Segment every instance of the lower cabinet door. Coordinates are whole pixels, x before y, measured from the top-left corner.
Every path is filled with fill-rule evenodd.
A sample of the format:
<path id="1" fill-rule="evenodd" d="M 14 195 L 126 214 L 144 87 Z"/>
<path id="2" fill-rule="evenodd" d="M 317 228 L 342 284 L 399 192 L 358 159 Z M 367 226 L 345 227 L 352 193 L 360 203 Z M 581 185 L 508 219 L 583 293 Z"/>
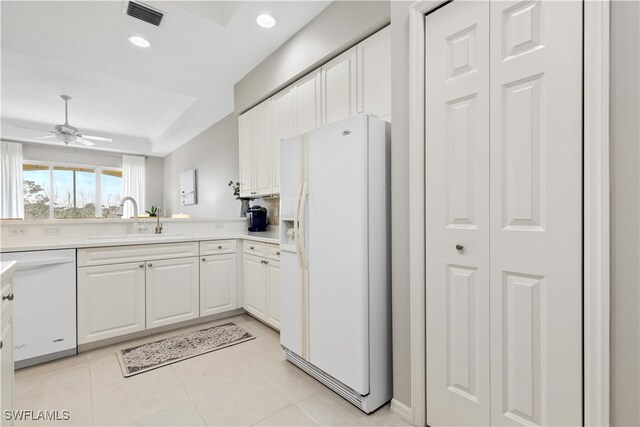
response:
<path id="1" fill-rule="evenodd" d="M 145 329 L 145 262 L 138 262 L 90 267 L 77 268 L 78 328 L 78 343 L 83 344 L 143 330 Z"/>
<path id="2" fill-rule="evenodd" d="M 268 301 L 267 308 L 267 323 L 278 330 L 280 330 L 280 305 L 281 301 L 280 286 L 280 263 L 277 261 L 269 260 L 267 266 L 267 297 Z"/>
<path id="3" fill-rule="evenodd" d="M 197 256 L 188 258 L 174 259 L 146 262 L 146 325 L 148 329 L 199 317 L 199 268 Z"/>
<path id="4" fill-rule="evenodd" d="M 266 321 L 266 288 L 265 259 L 254 256 L 245 254 L 243 262 L 244 306 L 245 310 L 256 317 Z"/>
<path id="5" fill-rule="evenodd" d="M 0 407 L 2 418 L 0 422 L 0 426 L 6 426 L 13 425 L 13 421 L 4 419 L 4 411 L 13 410 L 14 365 L 13 354 L 13 304 L 8 300 L 9 304 L 3 304 L 2 311 L 0 314 Z M 13 291 L 9 286 L 8 292 L 3 288 L 2 296 L 7 295 Z M 0 301 L 3 303 L 8 301 Z"/>
<path id="6" fill-rule="evenodd" d="M 202 256 L 200 264 L 200 317 L 225 312 L 237 308 L 237 301 L 236 292 L 237 288 L 236 273 L 236 254 L 221 254 L 221 255 Z"/>

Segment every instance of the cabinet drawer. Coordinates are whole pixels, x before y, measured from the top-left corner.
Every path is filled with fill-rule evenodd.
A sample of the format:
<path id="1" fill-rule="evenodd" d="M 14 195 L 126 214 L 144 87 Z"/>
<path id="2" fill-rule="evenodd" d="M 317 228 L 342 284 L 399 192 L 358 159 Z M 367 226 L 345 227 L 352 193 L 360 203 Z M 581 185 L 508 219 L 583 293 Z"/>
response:
<path id="1" fill-rule="evenodd" d="M 248 241 L 244 240 L 243 243 L 243 251 L 246 253 L 258 256 L 266 256 L 266 244 L 252 241 Z"/>
<path id="2" fill-rule="evenodd" d="M 78 250 L 77 261 L 79 267 L 112 264 L 137 261 L 145 261 L 174 258 L 193 257 L 199 255 L 199 242 L 184 242 L 182 243 L 171 243 L 159 244 L 101 247 Z"/>
<path id="3" fill-rule="evenodd" d="M 267 258 L 277 261 L 281 260 L 280 259 L 280 249 L 279 245 L 267 245 Z"/>
<path id="4" fill-rule="evenodd" d="M 5 279 L 2 283 L 0 293 L 2 297 L 8 297 L 11 294 L 13 294 L 13 279 Z M 10 310 L 13 303 L 8 298 L 4 299 L 0 302 L 1 306 L 0 313 L 2 313 L 4 318 L 4 313 L 9 313 Z"/>
<path id="5" fill-rule="evenodd" d="M 234 253 L 236 250 L 236 240 L 217 240 L 215 241 L 206 241 L 200 242 L 200 255 L 211 255 L 229 253 Z"/>

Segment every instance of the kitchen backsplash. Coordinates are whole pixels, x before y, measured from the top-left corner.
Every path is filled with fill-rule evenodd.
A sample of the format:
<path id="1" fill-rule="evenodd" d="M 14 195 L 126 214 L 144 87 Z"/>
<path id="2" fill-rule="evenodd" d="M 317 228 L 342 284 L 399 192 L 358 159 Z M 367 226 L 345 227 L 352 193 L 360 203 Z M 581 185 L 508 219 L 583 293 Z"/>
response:
<path id="1" fill-rule="evenodd" d="M 266 208 L 269 221 L 271 227 L 275 227 L 279 226 L 279 206 L 280 200 L 278 196 L 266 198 L 256 199 L 250 202 L 250 206 L 258 205 Z"/>

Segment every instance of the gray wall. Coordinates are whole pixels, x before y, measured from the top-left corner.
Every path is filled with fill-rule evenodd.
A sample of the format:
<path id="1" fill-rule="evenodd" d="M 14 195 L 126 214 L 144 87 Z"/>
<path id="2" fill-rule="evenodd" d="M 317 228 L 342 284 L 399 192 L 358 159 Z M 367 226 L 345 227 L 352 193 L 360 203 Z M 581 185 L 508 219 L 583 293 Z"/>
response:
<path id="1" fill-rule="evenodd" d="M 65 163 L 92 166 L 109 167 L 122 168 L 122 155 L 118 154 L 74 147 L 67 148 L 23 143 L 23 157 L 27 160 Z M 142 212 L 152 205 L 162 205 L 163 201 L 163 159 L 158 157 L 147 157 L 145 164 L 146 176 L 146 207 L 140 209 Z"/>
<path id="2" fill-rule="evenodd" d="M 409 8 L 412 2 L 392 1 L 391 6 L 392 103 L 393 120 L 392 129 L 392 270 L 393 288 L 392 292 L 393 310 L 393 352 L 394 398 L 407 406 L 411 407 L 410 343 L 409 252 L 409 128 Z"/>
<path id="3" fill-rule="evenodd" d="M 240 202 L 235 199 L 230 188 L 226 184 L 231 180 L 237 181 L 239 177 L 239 159 L 238 126 L 237 116 L 232 113 L 166 156 L 164 160 L 164 187 L 165 191 L 164 202 L 165 211 L 167 215 L 175 213 L 186 213 L 196 218 L 222 218 L 239 217 L 240 211 Z M 182 206 L 180 202 L 180 174 L 184 171 L 193 168 L 197 169 L 197 189 L 198 203 L 194 205 Z"/>
<path id="4" fill-rule="evenodd" d="M 625 426 L 640 425 L 640 250 L 640 151 L 639 147 L 640 135 L 639 119 L 640 115 L 640 88 L 639 84 L 640 66 L 640 3 L 633 1 L 614 1 L 611 5 L 611 175 L 611 372 L 611 425 Z"/>
<path id="5" fill-rule="evenodd" d="M 235 110 L 238 115 L 242 113 L 287 85 L 383 27 L 389 23 L 389 1 L 335 1 L 239 81 L 235 86 Z"/>

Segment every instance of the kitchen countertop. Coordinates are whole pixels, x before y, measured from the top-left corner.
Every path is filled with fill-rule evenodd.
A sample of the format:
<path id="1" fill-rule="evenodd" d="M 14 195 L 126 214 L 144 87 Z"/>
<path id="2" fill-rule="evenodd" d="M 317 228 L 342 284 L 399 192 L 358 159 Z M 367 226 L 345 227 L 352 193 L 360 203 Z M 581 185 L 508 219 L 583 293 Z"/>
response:
<path id="1" fill-rule="evenodd" d="M 197 234 L 199 233 L 172 235 L 170 234 L 159 236 L 151 234 L 146 237 L 141 237 L 131 238 L 114 236 L 114 238 L 92 238 L 82 237 L 62 239 L 49 238 L 38 240 L 32 239 L 3 241 L 0 246 L 0 252 L 11 252 L 40 250 L 86 248 L 97 247 L 138 245 L 142 245 L 158 243 L 167 243 L 200 241 L 230 239 L 238 239 L 249 240 L 273 244 L 279 244 L 279 236 L 277 232 L 271 231 L 265 232 L 247 232 L 209 233 Z"/>
<path id="2" fill-rule="evenodd" d="M 0 261 L 0 279 L 4 279 L 6 275 L 8 275 L 12 274 L 15 269 L 15 267 L 17 263 L 16 261 Z"/>

